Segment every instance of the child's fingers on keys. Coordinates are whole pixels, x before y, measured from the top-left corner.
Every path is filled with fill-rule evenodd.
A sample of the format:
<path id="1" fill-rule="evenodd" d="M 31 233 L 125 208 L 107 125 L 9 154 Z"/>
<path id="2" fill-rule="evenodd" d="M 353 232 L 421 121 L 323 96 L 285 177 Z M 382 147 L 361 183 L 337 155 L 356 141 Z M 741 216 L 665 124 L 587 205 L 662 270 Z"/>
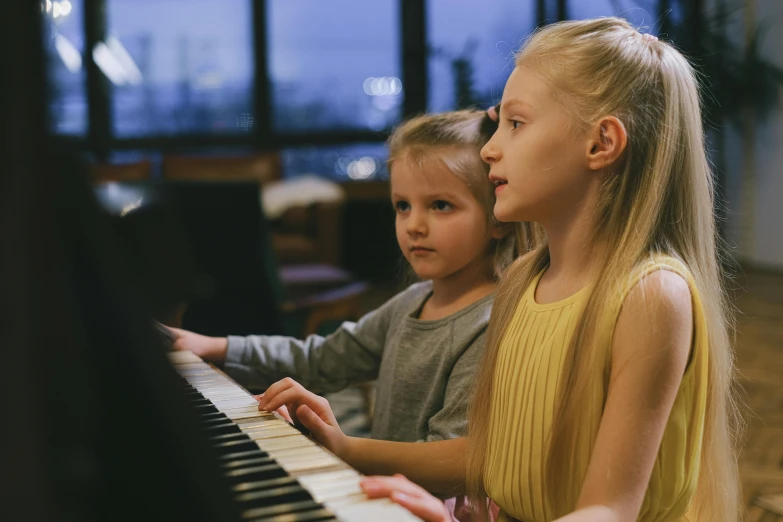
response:
<path id="1" fill-rule="evenodd" d="M 361 486 L 367 495 L 372 498 L 387 497 L 404 507 L 427 522 L 439 522 L 452 521 L 451 517 L 443 503 L 416 484 L 410 481 L 402 475 L 397 474 L 391 477 L 369 477 L 361 482 Z"/>
<path id="2" fill-rule="evenodd" d="M 301 404 L 296 410 L 296 416 L 301 424 L 314 435 L 317 439 L 322 440 L 327 433 L 327 430 L 331 428 L 331 424 L 324 420 L 307 405 Z"/>
<path id="3" fill-rule="evenodd" d="M 452 519 L 445 506 L 440 500 L 430 495 L 424 496 L 414 496 L 396 491 L 391 494 L 391 499 L 406 509 L 426 522 L 448 522 Z"/>
<path id="4" fill-rule="evenodd" d="M 291 405 L 300 403 L 303 396 L 302 390 L 296 387 L 291 387 L 280 392 L 273 396 L 269 396 L 269 392 L 267 392 L 265 397 L 259 405 L 259 409 L 267 411 L 274 411 L 283 406 Z"/>
<path id="5" fill-rule="evenodd" d="M 285 420 L 292 424 L 295 422 L 290 413 L 289 408 L 285 405 L 277 409 L 276 412 L 282 416 Z"/>
<path id="6" fill-rule="evenodd" d="M 295 410 L 295 406 L 302 404 L 307 404 L 314 409 L 322 409 L 321 402 L 322 398 L 310 392 L 297 383 L 296 385 L 279 392 L 273 397 L 268 397 L 269 391 L 266 392 L 265 401 L 260 404 L 261 409 L 268 411 L 273 411 L 285 405 L 289 406 L 289 413 Z"/>
<path id="7" fill-rule="evenodd" d="M 385 482 L 377 480 L 374 478 L 365 478 L 360 483 L 361 487 L 370 498 L 385 498 L 390 497 L 393 490 L 392 486 Z"/>
<path id="8" fill-rule="evenodd" d="M 263 398 L 259 401 L 261 409 L 266 409 L 267 404 L 275 398 L 280 393 L 294 386 L 298 386 L 297 382 L 290 378 L 285 378 L 270 385 L 267 389 L 261 396 Z"/>
<path id="9" fill-rule="evenodd" d="M 360 485 L 370 497 L 374 498 L 385 497 L 390 497 L 392 493 L 397 492 L 404 493 L 410 496 L 420 496 L 428 493 L 424 489 L 409 480 L 402 475 L 397 474 L 393 476 L 378 476 L 368 477 L 361 481 Z"/>
<path id="10" fill-rule="evenodd" d="M 329 425 L 336 425 L 336 420 L 330 404 L 326 398 L 308 392 L 311 396 L 305 404 L 320 418 Z"/>

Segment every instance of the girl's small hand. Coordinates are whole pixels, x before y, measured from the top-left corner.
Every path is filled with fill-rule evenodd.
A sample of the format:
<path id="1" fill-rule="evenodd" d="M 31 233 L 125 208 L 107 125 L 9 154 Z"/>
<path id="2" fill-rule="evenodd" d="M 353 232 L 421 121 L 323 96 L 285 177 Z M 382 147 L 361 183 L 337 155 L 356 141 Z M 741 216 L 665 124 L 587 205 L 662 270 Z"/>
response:
<path id="1" fill-rule="evenodd" d="M 203 359 L 208 361 L 222 364 L 225 360 L 227 348 L 227 338 L 208 337 L 188 331 L 171 327 L 167 327 L 172 336 L 172 349 L 182 351 L 191 351 Z"/>
<path id="2" fill-rule="evenodd" d="M 275 411 L 282 407 L 285 407 L 293 423 L 299 423 L 309 430 L 314 439 L 333 453 L 344 460 L 348 439 L 341 430 L 326 399 L 310 392 L 291 378 L 285 378 L 269 387 L 263 395 L 259 402 L 259 410 L 266 411 Z"/>
<path id="3" fill-rule="evenodd" d="M 389 498 L 407 509 L 413 514 L 421 518 L 426 522 L 451 522 L 453 519 L 441 500 L 438 499 L 416 484 L 410 481 L 402 475 L 395 475 L 391 477 L 368 477 L 362 480 L 360 484 L 365 493 L 371 498 Z"/>
<path id="4" fill-rule="evenodd" d="M 288 422 L 293 424 L 294 422 L 288 411 L 287 406 L 282 406 L 274 411 L 282 416 Z M 253 397 L 259 402 L 260 404 L 265 394 L 260 394 Z"/>

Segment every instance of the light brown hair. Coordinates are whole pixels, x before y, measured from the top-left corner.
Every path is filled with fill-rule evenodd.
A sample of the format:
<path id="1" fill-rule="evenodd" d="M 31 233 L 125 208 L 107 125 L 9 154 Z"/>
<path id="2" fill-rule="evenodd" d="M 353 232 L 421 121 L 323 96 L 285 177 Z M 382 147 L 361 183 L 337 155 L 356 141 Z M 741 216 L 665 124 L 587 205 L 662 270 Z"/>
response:
<path id="1" fill-rule="evenodd" d="M 573 116 L 574 132 L 585 132 L 604 116 L 617 116 L 627 129 L 628 145 L 625 157 L 601 188 L 593 234 L 607 246 L 589 299 L 568 348 L 550 438 L 545 472 L 547 500 L 555 517 L 575 507 L 584 476 L 576 476 L 570 465 L 585 418 L 581 398 L 596 375 L 601 374 L 608 347 L 591 344 L 605 309 L 637 266 L 658 252 L 680 259 L 690 270 L 703 303 L 709 344 L 708 399 L 699 476 L 689 520 L 736 521 L 740 515 L 740 490 L 737 467 L 737 440 L 742 421 L 733 395 L 734 365 L 730 334 L 733 325 L 722 278 L 715 224 L 713 179 L 705 152 L 697 81 L 690 63 L 670 44 L 644 37 L 622 18 L 601 18 L 592 20 L 563 22 L 543 27 L 530 38 L 517 55 L 516 62 L 548 81 L 557 100 Z M 543 242 L 511 265 L 499 285 L 490 322 L 483 364 L 479 372 L 469 416 L 470 448 L 468 458 L 469 491 L 475 499 L 485 494 L 482 478 L 487 452 L 492 383 L 499 345 L 523 292 L 549 263 L 548 245 Z"/>

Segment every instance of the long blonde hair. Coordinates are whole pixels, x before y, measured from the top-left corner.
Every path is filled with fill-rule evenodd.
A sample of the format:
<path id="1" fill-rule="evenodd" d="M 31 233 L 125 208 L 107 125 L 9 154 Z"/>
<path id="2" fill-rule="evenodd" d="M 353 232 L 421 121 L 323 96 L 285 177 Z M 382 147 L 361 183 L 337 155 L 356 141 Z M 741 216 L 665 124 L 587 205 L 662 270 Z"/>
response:
<path id="1" fill-rule="evenodd" d="M 493 210 L 495 201 L 494 186 L 488 178 L 489 166 L 481 160 L 480 151 L 497 128 L 497 124 L 491 120 L 485 111 L 461 110 L 443 113 L 422 115 L 411 118 L 397 127 L 388 139 L 388 169 L 391 173 L 393 162 L 404 160 L 414 161 L 423 172 L 428 161 L 439 162 L 466 184 L 485 212 L 488 224 L 498 224 L 494 217 Z M 493 256 L 493 267 L 497 276 L 519 255 L 532 249 L 538 235 L 533 232 L 533 226 L 527 223 L 514 223 L 505 225 L 508 229 L 506 235 L 500 240 L 492 240 L 489 246 Z"/>
<path id="2" fill-rule="evenodd" d="M 557 99 L 573 117 L 576 132 L 585 132 L 603 116 L 614 115 L 624 123 L 628 136 L 627 154 L 615 175 L 607 176 L 600 193 L 593 235 L 607 246 L 589 299 L 568 348 L 550 438 L 545 472 L 547 500 L 556 517 L 576 505 L 584 476 L 576 476 L 571 464 L 585 413 L 581 399 L 597 375 L 602 375 L 609 347 L 591 344 L 608 303 L 616 296 L 636 266 L 655 253 L 663 253 L 681 260 L 690 270 L 703 301 L 709 344 L 708 398 L 698 482 L 690 513 L 692 520 L 716 522 L 737 520 L 740 512 L 740 490 L 737 468 L 737 442 L 741 421 L 733 394 L 734 364 L 730 335 L 733 324 L 723 284 L 714 216 L 714 189 L 704 144 L 697 82 L 691 65 L 671 44 L 644 37 L 622 18 L 601 18 L 592 20 L 563 22 L 543 27 L 528 40 L 515 59 L 550 83 Z M 549 262 L 548 246 L 544 242 L 512 264 L 501 280 L 492 313 L 483 363 L 478 374 L 469 416 L 468 490 L 477 501 L 484 493 L 483 472 L 487 454 L 492 386 L 499 344 L 523 292 Z"/>

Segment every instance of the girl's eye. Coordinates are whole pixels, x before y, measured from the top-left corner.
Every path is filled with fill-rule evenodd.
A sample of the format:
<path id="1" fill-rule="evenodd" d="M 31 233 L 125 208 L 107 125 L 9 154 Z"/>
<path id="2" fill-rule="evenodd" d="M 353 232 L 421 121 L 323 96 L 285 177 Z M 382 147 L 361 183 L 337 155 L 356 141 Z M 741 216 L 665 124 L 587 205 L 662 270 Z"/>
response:
<path id="1" fill-rule="evenodd" d="M 442 200 L 436 200 L 433 204 L 433 208 L 438 211 L 443 212 L 448 212 L 454 209 L 453 205 L 446 201 Z"/>
<path id="2" fill-rule="evenodd" d="M 397 201 L 394 206 L 397 213 L 398 212 L 407 212 L 410 208 L 410 206 L 408 202 L 404 201 Z"/>
<path id="3" fill-rule="evenodd" d="M 510 120 L 512 128 L 512 129 L 516 129 L 522 126 L 522 122 L 515 120 Z"/>

